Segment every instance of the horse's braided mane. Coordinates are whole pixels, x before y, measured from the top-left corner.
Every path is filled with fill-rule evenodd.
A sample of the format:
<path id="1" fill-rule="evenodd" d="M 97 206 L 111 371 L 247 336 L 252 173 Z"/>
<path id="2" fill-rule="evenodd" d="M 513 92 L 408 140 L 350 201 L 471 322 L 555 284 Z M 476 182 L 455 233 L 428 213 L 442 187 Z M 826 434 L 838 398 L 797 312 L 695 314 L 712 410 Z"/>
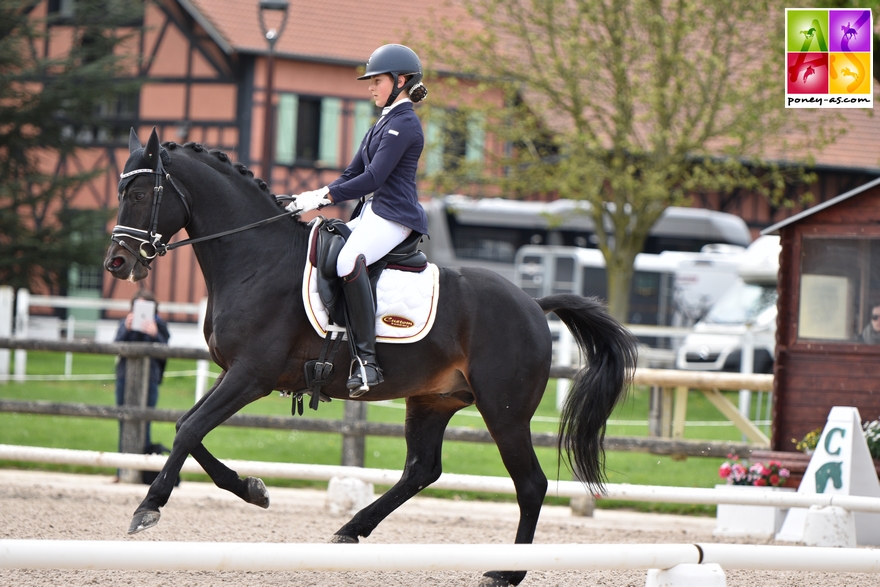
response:
<path id="1" fill-rule="evenodd" d="M 200 143 L 194 142 L 188 142 L 183 145 L 170 141 L 162 144 L 168 151 L 183 150 L 179 152 L 206 164 L 218 171 L 232 177 L 239 177 L 252 180 L 249 185 L 255 185 L 261 192 L 275 201 L 274 196 L 269 190 L 267 183 L 253 174 L 243 163 L 232 161 L 226 153 L 218 149 L 208 149 Z M 236 172 L 238 173 L 230 173 L 230 167 Z"/>

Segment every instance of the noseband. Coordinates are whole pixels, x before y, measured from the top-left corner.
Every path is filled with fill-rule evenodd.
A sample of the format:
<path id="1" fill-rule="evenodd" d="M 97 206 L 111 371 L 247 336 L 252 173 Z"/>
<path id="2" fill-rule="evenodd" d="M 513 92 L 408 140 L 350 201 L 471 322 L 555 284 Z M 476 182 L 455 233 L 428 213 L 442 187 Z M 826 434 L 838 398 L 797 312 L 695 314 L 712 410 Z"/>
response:
<path id="1" fill-rule="evenodd" d="M 186 212 L 186 220 L 184 227 L 189 224 L 191 217 L 191 211 L 190 206 L 184 194 L 174 181 L 170 174 L 166 172 L 160 156 L 156 169 L 138 169 L 121 174 L 120 181 L 129 180 L 137 175 L 152 174 L 156 176 L 152 199 L 149 231 L 127 226 L 117 225 L 112 229 L 111 240 L 132 254 L 138 262 L 149 268 L 151 260 L 158 256 L 164 256 L 170 247 L 161 241 L 162 235 L 157 232 L 159 213 L 164 192 L 163 177 L 167 179 L 173 189 L 179 196 Z M 124 236 L 140 243 L 137 252 L 124 240 Z"/>

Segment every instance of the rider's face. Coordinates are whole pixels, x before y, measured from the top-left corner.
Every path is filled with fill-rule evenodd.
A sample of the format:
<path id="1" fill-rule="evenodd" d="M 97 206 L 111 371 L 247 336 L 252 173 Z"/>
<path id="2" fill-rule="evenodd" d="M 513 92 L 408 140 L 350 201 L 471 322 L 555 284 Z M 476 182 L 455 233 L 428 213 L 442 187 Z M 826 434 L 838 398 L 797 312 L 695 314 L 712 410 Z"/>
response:
<path id="1" fill-rule="evenodd" d="M 375 75 L 370 78 L 369 90 L 373 97 L 376 106 L 384 107 L 388 99 L 392 92 L 393 86 L 392 76 L 386 73 L 386 74 Z"/>

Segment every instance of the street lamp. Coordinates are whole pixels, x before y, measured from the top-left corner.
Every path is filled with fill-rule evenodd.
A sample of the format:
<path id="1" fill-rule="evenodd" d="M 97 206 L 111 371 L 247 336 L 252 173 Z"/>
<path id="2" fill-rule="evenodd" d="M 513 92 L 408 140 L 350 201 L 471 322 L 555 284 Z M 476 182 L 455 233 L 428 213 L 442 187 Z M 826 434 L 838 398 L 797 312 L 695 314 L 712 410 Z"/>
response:
<path id="1" fill-rule="evenodd" d="M 285 28 L 287 21 L 289 4 L 288 0 L 258 0 L 258 14 L 261 30 L 268 43 L 267 74 L 266 81 L 264 126 L 263 137 L 263 173 L 266 183 L 271 186 L 272 180 L 272 162 L 273 156 L 272 141 L 273 137 L 272 100 L 274 80 L 274 54 L 275 44 Z M 281 12 L 281 20 L 278 28 L 267 28 L 265 14 L 271 11 Z"/>

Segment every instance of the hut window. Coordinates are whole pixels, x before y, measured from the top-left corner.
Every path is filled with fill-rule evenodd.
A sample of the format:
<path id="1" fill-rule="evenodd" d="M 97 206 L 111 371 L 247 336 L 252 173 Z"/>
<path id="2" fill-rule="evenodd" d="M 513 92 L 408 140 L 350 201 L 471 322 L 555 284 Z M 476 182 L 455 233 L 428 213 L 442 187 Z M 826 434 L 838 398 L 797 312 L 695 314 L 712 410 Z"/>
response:
<path id="1" fill-rule="evenodd" d="M 800 288 L 798 322 L 798 339 L 850 342 L 873 342 L 872 338 L 862 339 L 866 329 L 871 329 L 871 309 L 880 303 L 880 239 L 809 237 L 803 239 L 803 251 L 800 270 Z M 880 342 L 880 331 L 875 341 Z"/>

